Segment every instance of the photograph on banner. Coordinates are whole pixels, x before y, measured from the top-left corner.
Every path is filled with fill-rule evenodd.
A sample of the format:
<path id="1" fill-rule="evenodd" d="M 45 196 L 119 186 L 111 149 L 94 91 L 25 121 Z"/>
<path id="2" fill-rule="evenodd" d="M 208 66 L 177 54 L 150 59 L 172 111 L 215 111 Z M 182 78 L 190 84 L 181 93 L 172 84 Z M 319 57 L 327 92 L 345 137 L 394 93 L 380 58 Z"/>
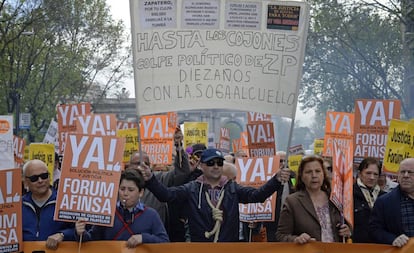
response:
<path id="1" fill-rule="evenodd" d="M 272 120 L 271 116 L 270 114 L 266 114 L 255 112 L 247 112 L 247 122 L 248 124 L 252 123 L 263 122 L 271 122 Z"/>
<path id="2" fill-rule="evenodd" d="M 15 168 L 21 168 L 23 165 L 25 160 L 24 159 L 24 151 L 26 146 L 26 142 L 24 138 L 21 138 L 15 135 L 13 137 L 13 144 L 14 156 L 14 160 Z"/>
<path id="3" fill-rule="evenodd" d="M 50 184 L 52 185 L 54 181 L 53 174 L 54 176 L 55 162 L 55 148 L 54 144 L 42 143 L 31 143 L 29 146 L 29 155 L 28 159 L 30 160 L 37 159 L 43 161 L 46 165 L 48 169 L 49 175 Z"/>
<path id="4" fill-rule="evenodd" d="M 116 134 L 117 123 L 117 119 L 115 114 L 88 114 L 86 115 L 78 115 L 76 122 L 75 120 L 76 130 L 71 133 L 87 135 L 104 136 L 115 136 Z"/>
<path id="5" fill-rule="evenodd" d="M 245 111 L 259 111 L 266 114 L 272 114 L 292 118 L 295 114 L 305 52 L 307 33 L 309 25 L 309 5 L 305 2 L 289 1 L 268 1 L 250 2 L 242 10 L 237 6 L 247 2 L 238 0 L 229 1 L 209 0 L 177 0 L 157 2 L 157 9 L 164 9 L 162 19 L 156 18 L 160 13 L 155 9 L 146 6 L 144 1 L 130 1 L 133 54 L 136 64 L 134 71 L 135 77 L 135 96 L 139 115 L 146 115 L 170 111 L 173 104 L 175 110 L 218 109 L 224 108 Z M 282 18 L 274 18 L 275 10 L 284 10 L 292 16 L 288 19 L 283 19 L 282 25 L 274 25 Z M 295 23 L 294 27 L 286 22 Z M 276 23 L 269 24 L 269 20 Z"/>
<path id="6" fill-rule="evenodd" d="M 276 155 L 276 147 L 274 129 L 273 122 L 259 122 L 257 123 L 252 123 L 246 125 L 247 130 L 249 157 L 253 157 L 272 156 Z"/>
<path id="7" fill-rule="evenodd" d="M 340 210 L 348 224 L 349 224 L 353 227 L 353 184 L 353 149 L 352 144 L 346 148 L 343 147 L 334 142 L 334 147 L 332 161 L 333 165 L 330 200 L 334 203 L 339 210 Z"/>
<path id="8" fill-rule="evenodd" d="M 142 150 L 148 154 L 151 164 L 161 164 L 166 165 L 172 163 L 172 157 L 174 142 L 174 136 L 175 128 L 170 128 L 168 123 L 168 119 L 167 115 L 149 115 L 147 116 L 142 116 L 140 119 L 140 130 L 141 144 Z"/>
<path id="9" fill-rule="evenodd" d="M 12 169 L 8 169 L 0 170 L 0 242 L 0 252 L 4 253 L 9 252 L 23 252 L 22 216 L 22 204 L 21 200 L 22 188 L 22 172 L 20 168 L 14 168 Z"/>
<path id="10" fill-rule="evenodd" d="M 135 152 L 139 150 L 138 129 L 136 128 L 131 128 L 127 129 L 118 129 L 117 131 L 117 135 L 115 136 L 125 138 L 125 147 L 123 156 L 123 160 L 124 164 L 129 163 L 131 155 Z"/>
<path id="11" fill-rule="evenodd" d="M 55 146 L 55 152 L 59 153 L 59 149 L 58 134 L 58 122 L 53 119 L 51 119 L 48 129 L 44 136 L 43 143 L 47 143 L 54 144 Z"/>
<path id="12" fill-rule="evenodd" d="M 86 115 L 91 113 L 91 103 L 79 103 L 77 104 L 63 104 L 57 105 L 57 114 L 58 130 L 59 154 L 63 154 L 67 137 L 70 132 L 76 132 L 76 121 L 78 116 L 82 115 Z"/>
<path id="13" fill-rule="evenodd" d="M 221 127 L 220 130 L 220 134 L 218 146 L 217 148 L 223 152 L 223 153 L 228 154 L 229 154 L 230 150 L 230 130 L 229 128 Z"/>
<path id="14" fill-rule="evenodd" d="M 206 122 L 184 122 L 183 140 L 185 149 L 186 148 L 194 144 L 200 143 L 206 145 L 207 147 L 208 143 L 208 123 Z"/>
<path id="15" fill-rule="evenodd" d="M 352 145 L 353 139 L 354 115 L 353 113 L 340 112 L 328 111 L 326 115 L 325 135 L 324 142 L 324 149 L 323 156 L 329 157 L 333 157 L 334 147 L 334 142 L 336 142 L 341 148 L 345 149 Z"/>
<path id="16" fill-rule="evenodd" d="M 65 221 L 76 221 L 83 218 L 88 224 L 92 224 L 106 226 L 113 226 L 120 177 L 121 173 L 124 168 L 122 162 L 125 144 L 125 139 L 113 136 L 95 136 L 76 134 L 69 134 L 63 160 L 62 169 L 57 198 L 54 220 Z"/>
<path id="17" fill-rule="evenodd" d="M 354 162 L 357 166 L 365 157 L 372 157 L 380 159 L 381 162 L 384 159 L 385 147 L 387 140 L 389 125 L 391 119 L 400 119 L 401 104 L 399 100 L 386 100 L 364 99 L 359 99 L 355 101 L 355 115 L 354 138 Z"/>
<path id="18" fill-rule="evenodd" d="M 137 122 L 133 122 L 123 121 L 118 120 L 117 123 L 117 130 L 121 130 L 135 128 L 136 128 L 137 130 L 138 126 Z"/>
<path id="19" fill-rule="evenodd" d="M 13 118 L 12 116 L 0 115 L 0 166 L 0 170 L 3 169 L 7 169 L 14 168 L 14 161 L 13 138 Z"/>
<path id="20" fill-rule="evenodd" d="M 406 158 L 414 157 L 414 122 L 408 121 L 410 122 L 393 119 L 391 119 L 389 128 L 388 133 L 383 162 L 383 172 L 396 175 L 399 169 L 400 162 Z"/>
<path id="21" fill-rule="evenodd" d="M 320 138 L 322 139 L 315 139 L 314 142 L 314 154 L 317 155 L 322 156 L 324 148 L 324 138 Z"/>
<path id="22" fill-rule="evenodd" d="M 235 164 L 238 171 L 237 173 L 236 182 L 243 186 L 258 188 L 272 178 L 279 170 L 280 156 L 276 155 L 277 156 L 265 157 L 239 158 L 235 158 Z M 275 215 L 276 198 L 277 192 L 273 194 L 262 203 L 251 203 L 245 204 L 239 203 L 240 221 L 247 222 L 274 221 Z"/>

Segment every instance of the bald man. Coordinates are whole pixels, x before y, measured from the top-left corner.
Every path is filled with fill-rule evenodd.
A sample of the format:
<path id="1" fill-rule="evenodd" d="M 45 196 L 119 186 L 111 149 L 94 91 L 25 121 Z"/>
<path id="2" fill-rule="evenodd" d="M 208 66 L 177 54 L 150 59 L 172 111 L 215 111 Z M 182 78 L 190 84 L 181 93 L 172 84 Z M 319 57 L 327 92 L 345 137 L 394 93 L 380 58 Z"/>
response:
<path id="1" fill-rule="evenodd" d="M 414 158 L 405 158 L 400 164 L 398 174 L 398 180 L 399 186 L 395 188 L 390 192 L 379 197 L 377 199 L 374 205 L 370 219 L 369 228 L 370 234 L 375 243 L 389 244 L 398 247 L 402 247 L 408 243 L 410 237 L 414 237 Z"/>
<path id="2" fill-rule="evenodd" d="M 55 221 L 53 219 L 55 208 L 57 192 L 50 186 L 49 173 L 46 164 L 40 160 L 29 160 L 23 167 L 24 183 L 28 191 L 22 198 L 23 233 L 23 241 L 46 241 L 46 247 L 55 250 L 58 248 L 58 244 L 63 241 L 75 241 L 75 236 L 74 223 Z"/>

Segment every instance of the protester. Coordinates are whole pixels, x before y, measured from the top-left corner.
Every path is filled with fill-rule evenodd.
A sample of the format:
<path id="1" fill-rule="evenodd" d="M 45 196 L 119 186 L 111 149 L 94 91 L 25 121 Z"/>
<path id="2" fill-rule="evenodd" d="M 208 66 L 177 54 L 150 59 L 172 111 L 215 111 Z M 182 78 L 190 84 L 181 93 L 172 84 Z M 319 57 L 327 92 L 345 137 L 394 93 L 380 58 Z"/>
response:
<path id="1" fill-rule="evenodd" d="M 95 225 L 86 231 L 86 223 L 82 220 L 76 221 L 76 233 L 78 237 L 82 236 L 82 241 L 107 240 L 125 240 L 128 248 L 134 248 L 143 243 L 156 243 L 169 242 L 167 233 L 157 212 L 153 209 L 144 205 L 140 200 L 143 195 L 145 183 L 140 172 L 134 169 L 126 169 L 121 174 L 118 197 L 115 214 L 114 223 L 112 227 L 100 226 Z"/>
<path id="2" fill-rule="evenodd" d="M 398 186 L 398 183 L 393 181 L 391 178 L 384 173 L 381 173 L 378 179 L 378 185 L 380 186 L 381 190 L 385 192 L 389 192 L 391 191 Z"/>
<path id="3" fill-rule="evenodd" d="M 337 242 L 342 241 L 344 237 L 351 237 L 351 231 L 347 224 L 343 224 L 340 212 L 329 199 L 330 190 L 330 183 L 328 180 L 327 173 L 323 166 L 323 159 L 317 156 L 312 155 L 303 158 L 298 169 L 296 192 L 288 196 L 282 209 L 279 221 L 278 229 L 276 235 L 276 239 L 281 242 L 294 242 L 299 244 L 303 244 L 311 241 L 332 242 Z"/>
<path id="4" fill-rule="evenodd" d="M 372 238 L 375 243 L 388 244 L 398 247 L 402 247 L 407 244 L 410 237 L 414 237 L 414 158 L 405 158 L 400 164 L 398 174 L 398 180 L 399 186 L 390 192 L 379 197 L 376 201 L 374 205 L 369 224 L 369 232 Z"/>
<path id="5" fill-rule="evenodd" d="M 162 201 L 169 201 L 176 200 L 183 201 L 183 209 L 189 210 L 189 224 L 192 242 L 238 242 L 239 220 L 239 210 L 238 203 L 243 203 L 262 202 L 281 186 L 281 181 L 288 180 L 289 172 L 283 171 L 271 178 L 268 182 L 258 189 L 250 187 L 243 187 L 222 175 L 223 171 L 224 158 L 222 152 L 213 148 L 203 150 L 200 161 L 200 166 L 204 174 L 195 180 L 181 186 L 167 188 L 157 180 L 150 169 L 147 165 L 141 165 L 140 168 L 146 181 L 147 188 L 151 191 Z"/>
<path id="6" fill-rule="evenodd" d="M 359 166 L 357 181 L 353 186 L 354 208 L 354 223 L 352 239 L 354 243 L 368 243 L 372 242 L 369 236 L 369 220 L 373 206 L 376 200 L 380 195 L 385 194 L 379 187 L 378 182 L 379 175 L 381 174 L 379 161 L 375 158 L 369 157 L 362 160 Z"/>
<path id="7" fill-rule="evenodd" d="M 53 217 L 55 211 L 56 197 L 57 195 L 56 190 L 51 187 L 50 182 L 50 177 L 47 166 L 43 161 L 34 159 L 26 162 L 23 168 L 24 183 L 28 191 L 22 198 L 22 210 L 23 232 L 23 241 L 46 241 L 46 247 L 54 250 L 58 248 L 58 244 L 63 241 L 71 241 L 75 240 L 74 223 L 63 222 L 59 221 L 54 221 Z"/>
<path id="8" fill-rule="evenodd" d="M 176 145 L 176 152 L 177 156 L 174 160 L 174 169 L 167 171 L 154 171 L 154 174 L 161 183 L 167 186 L 173 186 L 180 185 L 187 182 L 190 174 L 190 169 L 189 165 L 188 158 L 181 145 Z M 146 205 L 155 209 L 159 214 L 164 225 L 168 232 L 170 227 L 169 225 L 170 219 L 168 207 L 167 203 L 163 203 L 158 200 L 150 191 L 145 191 L 141 201 Z M 148 166 L 151 167 L 150 159 L 147 153 L 143 151 L 135 151 L 131 156 L 128 168 L 132 169 L 136 169 L 141 165 L 141 161 Z M 142 152 L 142 158 L 140 157 Z"/>
<path id="9" fill-rule="evenodd" d="M 295 186 L 293 183 L 295 180 L 295 173 L 292 171 L 290 171 L 290 176 L 288 181 L 284 183 L 283 187 L 277 191 L 276 199 L 275 220 L 274 222 L 263 222 L 266 229 L 267 241 L 270 242 L 276 242 L 276 236 L 277 228 L 281 210 L 285 200 L 287 196 L 295 191 Z M 288 163 L 285 151 L 279 151 L 275 153 L 280 157 L 279 164 L 279 169 L 288 168 Z"/>

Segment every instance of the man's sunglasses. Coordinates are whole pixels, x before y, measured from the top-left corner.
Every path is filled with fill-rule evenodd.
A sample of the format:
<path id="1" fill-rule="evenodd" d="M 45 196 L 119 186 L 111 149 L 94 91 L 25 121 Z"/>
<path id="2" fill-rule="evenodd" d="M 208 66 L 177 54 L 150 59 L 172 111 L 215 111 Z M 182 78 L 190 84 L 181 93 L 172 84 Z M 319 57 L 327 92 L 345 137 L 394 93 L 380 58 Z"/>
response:
<path id="1" fill-rule="evenodd" d="M 215 160 L 217 161 L 213 160 L 210 160 L 204 163 L 208 166 L 215 166 L 213 165 L 217 164 L 217 166 L 223 166 L 224 162 L 224 160 Z"/>
<path id="2" fill-rule="evenodd" d="M 49 173 L 47 172 L 37 175 L 27 176 L 25 177 L 27 178 L 32 182 L 37 182 L 40 177 L 43 180 L 47 179 L 49 177 Z"/>

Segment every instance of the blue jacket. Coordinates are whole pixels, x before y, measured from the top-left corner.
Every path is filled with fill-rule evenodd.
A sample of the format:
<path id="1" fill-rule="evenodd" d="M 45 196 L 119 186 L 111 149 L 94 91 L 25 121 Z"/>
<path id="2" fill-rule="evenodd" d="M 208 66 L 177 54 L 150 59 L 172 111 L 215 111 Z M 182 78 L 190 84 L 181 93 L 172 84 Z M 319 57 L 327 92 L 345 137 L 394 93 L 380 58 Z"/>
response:
<path id="1" fill-rule="evenodd" d="M 32 194 L 33 193 L 29 192 L 24 195 L 22 199 L 22 210 L 23 232 L 23 241 L 45 241 L 49 236 L 59 232 L 64 234 L 64 241 L 75 241 L 75 236 L 74 223 L 68 222 L 55 221 L 53 220 L 56 202 L 56 191 L 52 188 L 52 194 L 43 206 L 39 210 L 36 214 L 36 206 L 32 199 Z"/>
<path id="2" fill-rule="evenodd" d="M 384 244 L 388 244 L 392 245 L 392 242 L 400 235 L 404 233 L 402 225 L 401 214 L 401 199 L 403 196 L 399 186 L 390 192 L 378 197 L 374 205 L 369 224 L 369 230 L 372 240 L 376 243 Z"/>
<path id="3" fill-rule="evenodd" d="M 205 232 L 213 229 L 215 222 L 212 217 L 212 210 L 208 204 L 206 198 L 206 192 L 210 191 L 212 187 L 204 182 L 204 176 L 202 175 L 196 180 L 180 186 L 167 188 L 158 181 L 154 176 L 146 182 L 146 188 L 150 190 L 159 200 L 164 202 L 173 201 L 178 201 L 183 204 L 182 208 L 187 211 L 192 242 L 212 242 L 215 237 L 205 238 Z M 280 187 L 283 187 L 274 175 L 268 182 L 258 189 L 250 187 L 242 187 L 232 180 L 223 182 L 222 187 L 225 191 L 223 200 L 220 208 L 223 212 L 223 220 L 221 227 L 218 242 L 239 242 L 239 203 L 249 203 L 262 202 Z"/>
<path id="4" fill-rule="evenodd" d="M 82 239 L 83 241 L 100 240 L 122 240 L 127 241 L 133 234 L 141 234 L 142 236 L 143 243 L 156 243 L 169 242 L 168 236 L 158 213 L 153 208 L 147 207 L 140 203 L 133 209 L 131 213 L 126 213 L 118 201 L 115 215 L 113 227 L 97 226 L 98 225 L 93 226 L 84 234 Z M 127 215 L 131 222 L 132 223 L 124 222 L 124 214 Z"/>

